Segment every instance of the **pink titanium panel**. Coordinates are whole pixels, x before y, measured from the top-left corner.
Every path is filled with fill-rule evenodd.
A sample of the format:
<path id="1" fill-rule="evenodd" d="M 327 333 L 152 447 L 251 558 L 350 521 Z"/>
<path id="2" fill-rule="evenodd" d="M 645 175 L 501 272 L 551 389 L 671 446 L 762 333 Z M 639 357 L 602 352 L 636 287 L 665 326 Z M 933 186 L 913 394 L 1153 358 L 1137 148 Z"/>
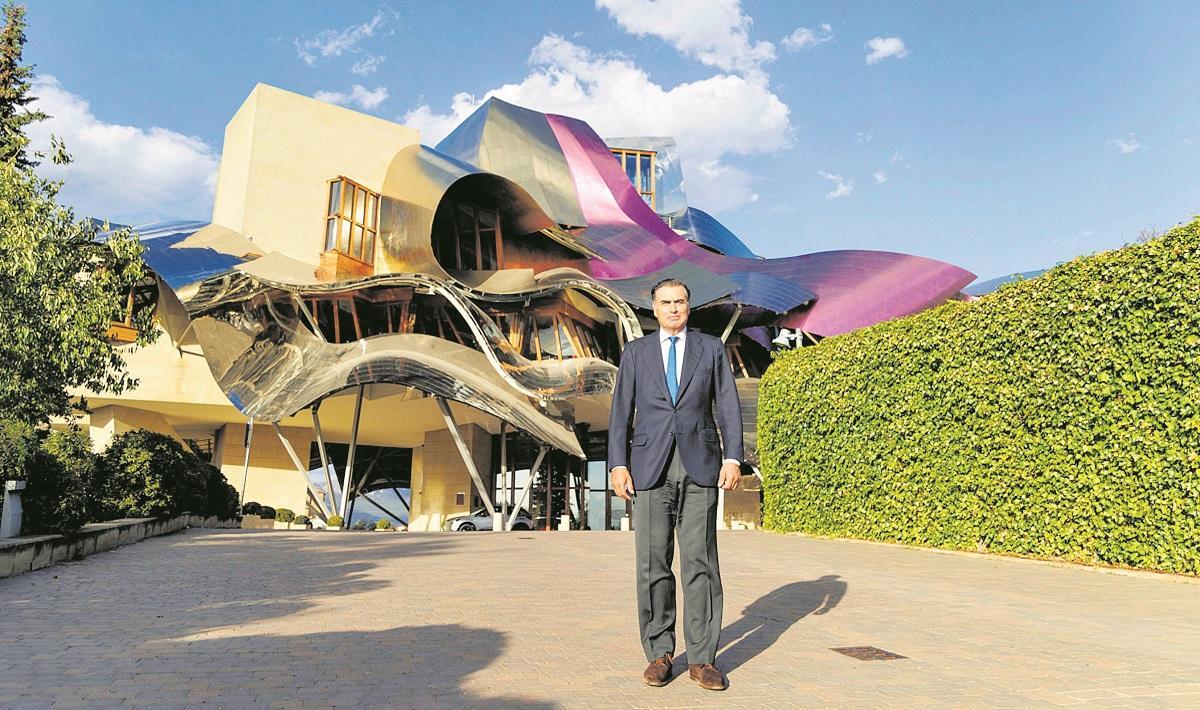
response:
<path id="1" fill-rule="evenodd" d="M 897 253 L 859 250 L 832 251 L 777 259 L 750 259 L 714 254 L 695 245 L 671 230 L 638 195 L 606 145 L 585 122 L 563 116 L 546 116 L 565 156 L 588 227 L 581 240 L 606 258 L 592 263 L 593 274 L 600 279 L 620 279 L 656 271 L 678 259 L 685 259 L 715 274 L 760 272 L 814 291 L 818 300 L 809 307 L 788 315 L 781 324 L 827 337 L 917 312 L 950 299 L 975 278 L 971 272 L 933 259 Z"/>

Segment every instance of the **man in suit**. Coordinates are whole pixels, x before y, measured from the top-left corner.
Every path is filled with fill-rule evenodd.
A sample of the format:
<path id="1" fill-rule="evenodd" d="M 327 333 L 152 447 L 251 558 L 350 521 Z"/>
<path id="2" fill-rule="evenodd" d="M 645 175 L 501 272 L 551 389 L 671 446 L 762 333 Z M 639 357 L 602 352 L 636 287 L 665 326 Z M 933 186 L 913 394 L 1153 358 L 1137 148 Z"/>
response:
<path id="1" fill-rule="evenodd" d="M 653 687 L 669 683 L 675 647 L 675 580 L 671 567 L 675 546 L 673 532 L 678 535 L 684 596 L 684 630 L 690 677 L 707 690 L 724 690 L 728 680 L 714 665 L 722 621 L 723 597 L 716 543 L 716 514 L 719 489 L 731 490 L 738 486 L 743 449 L 741 413 L 736 387 L 721 340 L 687 327 L 690 291 L 683 282 L 671 278 L 655 285 L 650 294 L 660 330 L 628 343 L 623 351 L 610 413 L 608 454 L 612 488 L 617 496 L 633 502 L 637 574 L 637 601 L 642 645 L 649 663 L 642 680 Z M 720 440 L 713 419 L 713 410 L 720 425 Z"/>

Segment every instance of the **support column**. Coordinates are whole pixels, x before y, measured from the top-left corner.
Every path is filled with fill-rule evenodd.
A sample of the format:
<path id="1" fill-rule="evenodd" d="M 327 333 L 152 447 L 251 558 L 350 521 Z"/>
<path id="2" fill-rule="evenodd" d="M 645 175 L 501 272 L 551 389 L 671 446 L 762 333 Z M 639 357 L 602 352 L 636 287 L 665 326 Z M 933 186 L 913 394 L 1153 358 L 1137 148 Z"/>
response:
<path id="1" fill-rule="evenodd" d="M 533 464 L 530 469 L 530 473 L 525 486 L 520 496 L 514 505 L 513 513 L 510 517 L 505 527 L 506 531 L 511 531 L 517 517 L 518 513 L 526 503 L 531 491 L 539 469 L 548 450 L 546 446 L 542 446 L 539 450 L 538 454 Z"/>
<path id="2" fill-rule="evenodd" d="M 341 502 L 338 508 L 339 512 L 344 518 L 344 524 L 349 526 L 350 522 L 345 516 L 352 479 L 354 460 L 356 451 L 362 404 L 364 395 L 365 385 L 359 384 L 357 388 L 355 407 L 352 423 L 352 428 L 346 467 L 342 481 Z"/>
<path id="3" fill-rule="evenodd" d="M 303 478 L 309 493 L 318 504 L 318 509 L 326 521 L 330 514 L 326 508 L 317 488 L 312 483 L 309 477 L 307 466 L 301 462 L 289 440 L 288 440 L 277 422 L 272 422 L 272 426 L 283 447 L 299 473 Z"/>
<path id="4" fill-rule="evenodd" d="M 438 396 L 436 399 L 451 436 L 458 449 L 469 474 L 490 515 L 495 516 L 496 510 L 491 497 L 481 478 L 470 452 L 459 431 L 452 412 L 446 399 Z"/>
<path id="5" fill-rule="evenodd" d="M 245 505 L 245 489 L 247 484 L 250 455 L 254 422 L 251 418 L 247 424 L 246 433 L 244 439 L 244 447 L 245 451 L 244 458 L 244 463 L 243 480 L 241 488 L 240 505 Z"/>
<path id="6" fill-rule="evenodd" d="M 317 443 L 323 471 L 326 482 L 330 505 L 335 509 L 337 508 L 338 499 L 333 484 L 333 477 L 330 471 L 329 459 L 327 453 L 323 440 L 322 430 L 318 413 L 321 402 L 320 400 L 311 407 L 311 414 L 313 422 L 314 432 Z"/>

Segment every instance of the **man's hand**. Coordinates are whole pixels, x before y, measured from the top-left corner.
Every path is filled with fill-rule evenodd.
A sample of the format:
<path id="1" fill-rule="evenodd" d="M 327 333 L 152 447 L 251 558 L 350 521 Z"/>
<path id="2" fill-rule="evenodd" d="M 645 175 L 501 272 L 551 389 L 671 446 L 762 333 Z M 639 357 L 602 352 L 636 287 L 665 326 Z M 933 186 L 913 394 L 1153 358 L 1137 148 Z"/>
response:
<path id="1" fill-rule="evenodd" d="M 740 481 L 741 476 L 740 471 L 740 465 L 736 463 L 727 462 L 722 465 L 717 483 L 718 487 L 727 490 L 732 490 L 736 489 Z"/>
<path id="2" fill-rule="evenodd" d="M 611 487 L 617 497 L 621 498 L 627 501 L 631 500 L 632 496 L 634 492 L 634 488 L 629 470 L 625 466 L 620 466 L 613 469 L 610 476 Z"/>

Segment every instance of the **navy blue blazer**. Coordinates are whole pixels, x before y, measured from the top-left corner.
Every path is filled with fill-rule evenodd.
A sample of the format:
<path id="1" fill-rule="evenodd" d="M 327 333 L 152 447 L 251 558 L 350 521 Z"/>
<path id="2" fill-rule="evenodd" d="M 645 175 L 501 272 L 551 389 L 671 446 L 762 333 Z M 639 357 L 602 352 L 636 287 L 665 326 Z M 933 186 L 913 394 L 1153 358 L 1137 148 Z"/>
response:
<path id="1" fill-rule="evenodd" d="M 677 402 L 672 406 L 668 391 L 660 341 L 657 331 L 627 343 L 623 351 L 610 412 L 608 437 L 608 467 L 626 466 L 630 471 L 636 491 L 658 486 L 673 443 L 677 446 L 687 473 L 699 486 L 716 486 L 723 458 L 744 460 L 741 410 L 735 382 L 726 358 L 724 344 L 717 338 L 688 328 Z M 713 417 L 714 408 L 721 433 L 720 442 Z"/>

